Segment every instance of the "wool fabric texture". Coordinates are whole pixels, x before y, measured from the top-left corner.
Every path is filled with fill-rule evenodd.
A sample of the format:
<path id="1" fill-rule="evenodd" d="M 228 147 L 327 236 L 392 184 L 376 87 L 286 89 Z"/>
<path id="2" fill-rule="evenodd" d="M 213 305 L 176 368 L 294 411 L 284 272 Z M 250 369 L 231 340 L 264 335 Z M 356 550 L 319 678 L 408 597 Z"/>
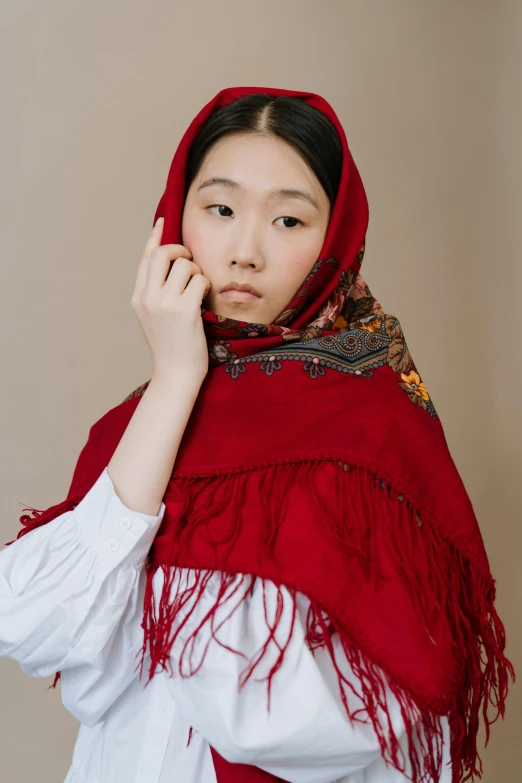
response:
<path id="1" fill-rule="evenodd" d="M 166 513 L 146 561 L 147 582 L 143 618 L 144 638 L 140 674 L 148 651 L 148 682 L 159 668 L 170 670 L 172 645 L 184 628 L 183 607 L 189 598 L 202 595 L 211 571 L 221 571 L 221 586 L 212 611 L 219 610 L 232 575 L 244 574 L 244 584 L 230 610 L 248 597 L 249 576 L 305 594 L 311 600 L 307 641 L 312 650 L 321 645 L 329 649 L 343 695 L 350 686 L 335 659 L 331 639 L 338 633 L 348 661 L 359 678 L 364 714 L 352 714 L 344 695 L 348 718 L 373 722 L 385 760 L 403 772 L 407 764 L 387 715 L 385 685 L 400 701 L 407 737 L 412 783 L 438 779 L 442 761 L 442 715 L 449 719 L 454 783 L 482 775 L 476 738 L 481 714 L 489 737 L 489 725 L 504 714 L 508 683 L 515 673 L 505 654 L 505 630 L 495 608 L 495 585 L 474 510 L 451 456 L 437 412 L 410 353 L 398 318 L 385 312 L 361 276 L 369 213 L 365 191 L 340 121 L 330 104 L 318 94 L 276 88 L 236 87 L 221 90 L 194 118 L 177 147 L 154 219 L 164 216 L 162 243 L 182 243 L 181 224 L 187 155 L 194 137 L 213 111 L 249 93 L 298 97 L 325 114 L 334 125 L 342 143 L 343 161 L 339 188 L 320 255 L 295 296 L 271 325 L 227 319 L 203 308 L 202 314 L 209 352 L 209 369 L 186 428 L 164 498 Z M 26 508 L 17 538 L 78 505 L 111 458 L 149 382 L 145 382 L 94 423 L 78 459 L 66 500 L 44 511 Z M 194 676 L 204 662 L 205 649 L 195 662 L 191 653 L 199 635 L 219 640 L 210 615 L 187 640 L 171 676 Z M 276 779 L 256 768 L 228 763 L 212 748 L 218 783 L 252 783 Z M 267 618 L 266 646 L 244 665 L 240 686 L 262 670 L 264 657 L 274 638 L 278 618 Z M 171 594 L 177 568 L 194 568 L 198 578 L 190 594 Z M 286 655 L 282 644 L 276 663 L 263 675 L 270 709 L 270 685 Z M 160 568 L 164 573 L 163 597 L 155 603 L 151 579 Z"/>

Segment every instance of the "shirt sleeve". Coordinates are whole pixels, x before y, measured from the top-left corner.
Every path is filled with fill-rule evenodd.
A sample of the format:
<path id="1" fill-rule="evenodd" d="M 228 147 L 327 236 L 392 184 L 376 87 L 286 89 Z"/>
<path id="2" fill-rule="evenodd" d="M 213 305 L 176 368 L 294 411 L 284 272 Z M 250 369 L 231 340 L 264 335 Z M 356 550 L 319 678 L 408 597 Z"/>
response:
<path id="1" fill-rule="evenodd" d="M 135 632 L 142 620 L 145 573 L 142 567 L 165 512 L 165 504 L 161 504 L 158 516 L 148 515 L 130 509 L 120 501 L 106 467 L 96 482 L 76 507 L 19 538 L 0 552 L 0 657 L 9 657 L 19 662 L 23 671 L 33 677 L 47 677 L 61 670 L 61 688 L 64 705 L 82 722 L 93 726 L 136 674 L 133 650 L 138 654 L 139 635 Z M 84 711 L 82 701 L 102 676 L 104 683 L 94 704 L 91 698 L 88 711 Z"/>
<path id="2" fill-rule="evenodd" d="M 207 624 L 202 622 L 214 603 L 221 583 L 219 572 L 214 572 L 201 599 L 188 612 L 171 653 L 173 674 L 167 684 L 189 723 L 229 762 L 253 765 L 287 781 L 301 783 L 340 780 L 372 765 L 372 780 L 381 780 L 378 769 L 387 781 L 395 780 L 394 770 L 385 770 L 378 738 L 371 723 L 350 722 L 341 699 L 338 678 L 329 654 L 324 647 L 311 651 L 305 640 L 309 602 L 303 594 L 297 593 L 297 614 L 292 627 L 292 596 L 284 587 L 278 588 L 270 581 L 254 579 L 249 596 L 229 613 L 238 596 L 238 577 L 229 584 L 231 600 L 223 602 L 222 625 L 218 615 L 212 621 L 219 640 L 211 639 Z M 282 612 L 273 641 L 269 646 L 260 666 L 240 691 L 238 681 L 248 659 L 264 648 L 267 637 L 267 617 L 273 625 L 277 612 Z M 400 706 L 390 691 L 387 700 L 391 724 L 402 745 L 405 740 Z M 343 652 L 338 635 L 333 635 L 336 662 L 357 691 L 360 685 Z M 277 660 L 280 647 L 289 639 L 283 662 L 273 678 L 271 688 L 271 709 L 268 713 L 266 682 L 261 681 Z M 348 688 L 344 688 L 351 712 L 364 709 L 364 703 Z M 187 570 L 179 576 L 189 585 L 192 574 Z M 245 657 L 231 653 L 230 648 L 241 651 Z M 397 772 L 397 780 L 404 780 L 402 773 Z M 191 634 L 199 627 L 198 633 L 190 640 Z"/>

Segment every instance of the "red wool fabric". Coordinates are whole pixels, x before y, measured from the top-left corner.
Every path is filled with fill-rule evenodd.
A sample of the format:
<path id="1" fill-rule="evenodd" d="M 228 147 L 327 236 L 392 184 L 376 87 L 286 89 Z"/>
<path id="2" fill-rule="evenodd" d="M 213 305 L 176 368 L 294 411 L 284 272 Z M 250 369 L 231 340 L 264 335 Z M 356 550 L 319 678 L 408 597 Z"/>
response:
<path id="1" fill-rule="evenodd" d="M 211 113 L 233 100 L 254 92 L 300 97 L 325 114 L 337 129 L 343 148 L 343 169 L 339 189 L 320 256 L 298 292 L 273 324 L 253 324 L 220 317 L 205 309 L 202 314 L 211 364 L 187 426 L 164 498 L 166 513 L 147 559 L 142 673 L 146 649 L 151 657 L 148 682 L 159 668 L 170 668 L 169 651 L 182 629 L 175 621 L 188 595 L 170 595 L 176 569 L 190 567 L 199 575 L 192 592 L 203 593 L 210 569 L 222 572 L 222 589 L 214 602 L 216 611 L 233 574 L 250 575 L 305 594 L 311 601 L 307 641 L 311 649 L 326 645 L 338 674 L 341 695 L 347 686 L 333 653 L 331 637 L 338 633 L 348 660 L 360 679 L 365 714 L 349 715 L 350 719 L 371 721 L 379 737 L 383 757 L 402 772 L 406 764 L 391 725 L 383 724 L 385 685 L 399 698 L 407 731 L 411 781 L 437 780 L 441 770 L 442 739 L 441 716 L 449 718 L 454 783 L 482 774 L 476 739 L 481 712 L 486 728 L 504 711 L 509 679 L 515 676 L 505 652 L 505 631 L 494 605 L 495 587 L 474 510 L 450 453 L 437 412 L 410 354 L 398 318 L 383 311 L 360 274 L 368 222 L 368 206 L 364 188 L 337 115 L 325 99 L 314 93 L 259 87 L 223 88 L 195 117 L 178 145 L 154 219 L 164 215 L 163 243 L 180 243 L 186 158 L 193 139 Z M 76 465 L 67 498 L 51 508 L 22 516 L 19 537 L 78 504 L 108 463 L 149 382 L 145 383 L 94 423 Z M 252 783 L 277 779 L 257 768 L 229 763 L 212 749 L 218 783 Z M 171 676 L 194 676 L 204 661 L 191 665 L 191 643 L 208 625 L 193 631 Z M 266 647 L 244 666 L 241 685 L 256 673 L 275 631 L 268 617 Z M 159 568 L 166 574 L 161 601 L 155 606 L 151 579 Z M 284 647 L 266 679 L 268 709 L 271 682 L 285 656 Z M 422 742 L 413 742 L 417 725 L 423 728 Z M 237 604 L 248 597 L 248 579 Z M 183 659 L 193 667 L 180 672 Z"/>

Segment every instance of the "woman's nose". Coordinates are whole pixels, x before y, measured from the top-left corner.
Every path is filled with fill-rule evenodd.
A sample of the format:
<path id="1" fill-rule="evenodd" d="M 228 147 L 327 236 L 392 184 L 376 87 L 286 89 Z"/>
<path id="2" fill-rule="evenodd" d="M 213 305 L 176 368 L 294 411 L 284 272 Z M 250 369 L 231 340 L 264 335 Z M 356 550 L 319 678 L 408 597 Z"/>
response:
<path id="1" fill-rule="evenodd" d="M 240 248 L 237 246 L 233 248 L 230 256 L 234 265 L 247 268 L 249 267 L 258 268 L 262 266 L 262 256 L 255 242 L 245 243 L 244 238 Z"/>
<path id="2" fill-rule="evenodd" d="M 259 219 L 257 215 L 243 215 L 242 220 L 237 222 L 235 226 L 235 230 L 231 236 L 230 257 L 236 266 L 257 268 L 263 265 L 262 242 L 262 235 L 263 227 L 259 223 Z"/>
<path id="3" fill-rule="evenodd" d="M 239 266 L 241 268 L 245 267 L 245 268 L 250 266 L 251 267 L 257 268 L 258 264 L 252 259 L 238 259 L 237 257 L 232 260 L 232 264 L 235 265 Z"/>

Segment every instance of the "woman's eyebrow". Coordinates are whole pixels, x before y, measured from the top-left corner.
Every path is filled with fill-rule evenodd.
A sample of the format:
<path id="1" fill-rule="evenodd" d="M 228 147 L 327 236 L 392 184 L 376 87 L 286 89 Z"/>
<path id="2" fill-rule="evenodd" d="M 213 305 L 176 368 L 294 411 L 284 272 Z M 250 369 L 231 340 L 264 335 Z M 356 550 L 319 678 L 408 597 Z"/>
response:
<path id="1" fill-rule="evenodd" d="M 296 198 L 308 202 L 319 211 L 319 206 L 311 194 L 306 191 L 294 188 L 282 188 L 271 190 L 268 195 L 269 198 Z M 219 185 L 233 189 L 241 188 L 241 185 L 237 182 L 228 178 L 220 177 L 212 177 L 201 183 L 197 189 L 198 191 L 206 187 L 214 185 Z"/>

